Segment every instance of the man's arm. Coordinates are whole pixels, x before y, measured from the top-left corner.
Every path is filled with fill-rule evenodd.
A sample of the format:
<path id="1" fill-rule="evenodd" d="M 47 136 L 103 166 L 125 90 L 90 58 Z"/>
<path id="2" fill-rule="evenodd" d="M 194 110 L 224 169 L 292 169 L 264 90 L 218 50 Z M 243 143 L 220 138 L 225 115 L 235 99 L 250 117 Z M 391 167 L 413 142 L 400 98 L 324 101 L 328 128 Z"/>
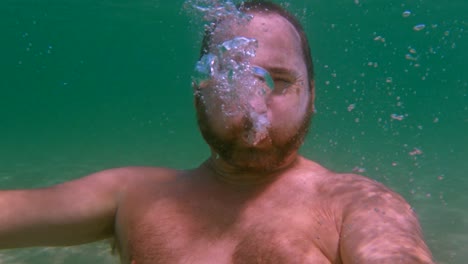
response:
<path id="1" fill-rule="evenodd" d="M 119 197 L 126 186 L 127 171 L 123 169 L 114 169 L 93 174 L 83 178 L 46 188 L 27 190 L 12 190 L 0 191 L 0 248 L 28 247 L 33 246 L 62 246 L 85 243 L 102 239 L 112 236 L 114 227 L 114 219 L 118 205 Z"/>
<path id="2" fill-rule="evenodd" d="M 430 252 L 423 239 L 422 232 L 417 217 L 407 202 L 399 195 L 390 190 L 383 185 L 357 175 L 353 180 L 348 182 L 348 189 L 343 196 L 345 203 L 341 228 L 340 243 L 340 252 L 343 263 L 357 263 L 364 264 L 368 263 L 389 264 L 399 263 L 406 264 L 427 264 L 434 263 Z"/>

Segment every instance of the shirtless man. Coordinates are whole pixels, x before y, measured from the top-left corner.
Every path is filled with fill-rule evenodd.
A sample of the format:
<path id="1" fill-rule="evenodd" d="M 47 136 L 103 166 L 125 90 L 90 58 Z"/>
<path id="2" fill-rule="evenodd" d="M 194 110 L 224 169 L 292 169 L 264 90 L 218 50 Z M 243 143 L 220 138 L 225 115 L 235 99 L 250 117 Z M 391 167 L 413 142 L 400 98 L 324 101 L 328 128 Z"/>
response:
<path id="1" fill-rule="evenodd" d="M 143 264 L 168 263 L 216 263 L 317 263 L 433 263 L 431 254 L 422 237 L 421 230 L 414 212 L 402 197 L 377 182 L 358 175 L 333 173 L 314 162 L 298 155 L 298 149 L 306 134 L 314 103 L 314 83 L 308 43 L 299 24 L 281 8 L 270 4 L 247 4 L 241 9 L 254 17 L 245 25 L 221 21 L 219 28 L 229 28 L 232 36 L 243 36 L 258 40 L 258 47 L 251 63 L 269 71 L 275 83 L 274 90 L 267 89 L 265 97 L 251 98 L 254 110 L 266 113 L 269 121 L 268 131 L 254 141 L 247 139 L 245 135 L 253 126 L 251 118 L 242 114 L 225 116 L 214 101 L 208 104 L 204 97 L 214 96 L 210 83 L 196 89 L 195 103 L 200 128 L 212 151 L 211 156 L 196 169 L 183 171 L 164 168 L 130 167 L 107 170 L 76 180 L 47 188 L 30 190 L 6 190 L 0 192 L 0 248 L 74 245 L 114 237 L 122 263 Z M 230 36 L 219 29 L 205 39 L 204 54 Z"/>

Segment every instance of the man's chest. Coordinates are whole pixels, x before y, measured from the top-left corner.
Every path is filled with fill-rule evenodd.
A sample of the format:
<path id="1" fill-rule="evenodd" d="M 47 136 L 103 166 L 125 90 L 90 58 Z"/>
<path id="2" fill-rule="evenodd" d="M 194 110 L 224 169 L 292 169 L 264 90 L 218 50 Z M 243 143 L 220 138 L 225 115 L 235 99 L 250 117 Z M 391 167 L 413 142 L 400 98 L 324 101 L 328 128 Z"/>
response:
<path id="1" fill-rule="evenodd" d="M 132 216 L 120 227 L 118 236 L 120 244 L 123 261 L 128 262 L 135 260 L 137 264 L 154 263 L 302 263 L 333 263 L 337 242 L 337 234 L 330 222 L 317 211 L 315 218 L 312 208 L 305 209 L 295 205 L 277 208 L 273 205 L 240 209 L 236 207 L 217 208 L 208 204 L 200 204 L 196 206 L 183 206 L 167 203 L 156 203 L 142 211 L 133 211 Z M 237 213 L 228 213 L 232 210 Z"/>

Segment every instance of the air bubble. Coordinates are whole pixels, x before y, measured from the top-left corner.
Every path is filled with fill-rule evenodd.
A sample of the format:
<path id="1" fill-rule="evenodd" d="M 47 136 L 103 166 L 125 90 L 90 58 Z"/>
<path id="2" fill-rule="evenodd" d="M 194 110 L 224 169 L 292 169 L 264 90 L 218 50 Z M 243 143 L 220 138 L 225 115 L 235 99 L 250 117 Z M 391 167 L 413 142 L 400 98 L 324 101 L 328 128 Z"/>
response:
<path id="1" fill-rule="evenodd" d="M 402 13 L 402 17 L 406 18 L 410 16 L 411 15 L 411 11 L 407 10 Z"/>
<path id="2" fill-rule="evenodd" d="M 409 47 L 408 50 L 411 54 L 416 54 L 417 53 L 416 49 Z"/>
<path id="3" fill-rule="evenodd" d="M 395 120 L 401 121 L 405 118 L 404 115 L 393 114 L 392 113 L 390 117 Z"/>
<path id="4" fill-rule="evenodd" d="M 412 61 L 417 61 L 417 58 L 413 56 L 410 54 L 406 54 L 405 57 L 405 59 Z"/>
<path id="5" fill-rule="evenodd" d="M 413 28 L 414 31 L 420 31 L 425 29 L 426 27 L 426 25 L 424 24 L 417 24 L 419 25 L 415 25 Z"/>
<path id="6" fill-rule="evenodd" d="M 201 97 L 201 102 L 207 106 L 207 113 L 222 114 L 223 118 L 228 118 L 235 115 L 243 115 L 251 120 L 252 127 L 245 131 L 245 138 L 249 143 L 256 145 L 268 136 L 270 121 L 265 112 L 265 106 L 263 106 L 268 90 L 267 86 L 273 90 L 274 82 L 268 71 L 256 65 L 252 65 L 250 61 L 256 54 L 259 42 L 255 39 L 243 37 L 230 37 L 226 30 L 219 30 L 218 34 L 225 34 L 223 43 L 211 46 L 205 55 L 196 63 L 195 70 L 194 83 L 196 88 L 195 93 Z M 239 11 L 231 1 L 211 0 L 187 0 L 184 8 L 190 8 L 191 13 L 197 15 L 201 14 L 206 23 L 205 27 L 212 29 L 216 26 L 213 21 L 221 19 L 228 19 L 238 24 L 248 23 L 252 16 Z M 210 112 L 219 109 L 220 112 Z"/>
<path id="7" fill-rule="evenodd" d="M 421 155 L 423 153 L 420 149 L 416 148 L 414 148 L 411 152 L 407 153 L 411 156 Z"/>
<path id="8" fill-rule="evenodd" d="M 357 166 L 355 167 L 351 170 L 355 173 L 363 173 L 367 170 L 366 169 L 362 167 Z"/>
<path id="9" fill-rule="evenodd" d="M 216 0 L 187 0 L 184 5 L 185 10 L 191 14 L 201 16 L 203 20 L 208 22 L 217 21 L 224 18 L 233 18 L 239 21 L 247 19 L 248 21 L 251 17 L 251 16 L 238 10 L 233 2 L 229 0 L 224 1 Z"/>
<path id="10" fill-rule="evenodd" d="M 253 66 L 252 68 L 253 74 L 263 79 L 270 89 L 274 89 L 274 82 L 271 76 L 268 71 L 258 66 Z"/>
<path id="11" fill-rule="evenodd" d="M 381 36 L 376 36 L 374 39 L 374 41 L 376 41 L 384 43 L 385 42 L 385 38 Z"/>

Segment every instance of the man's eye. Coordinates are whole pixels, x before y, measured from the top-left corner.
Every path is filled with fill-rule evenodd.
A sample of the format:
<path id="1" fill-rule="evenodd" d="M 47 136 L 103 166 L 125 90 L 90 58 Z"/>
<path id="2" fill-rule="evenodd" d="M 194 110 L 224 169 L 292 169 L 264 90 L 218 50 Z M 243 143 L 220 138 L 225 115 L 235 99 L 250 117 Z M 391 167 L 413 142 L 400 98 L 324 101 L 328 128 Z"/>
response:
<path id="1" fill-rule="evenodd" d="M 271 76 L 269 72 L 263 68 L 262 68 L 258 66 L 253 66 L 252 69 L 253 74 L 263 81 L 267 84 L 269 88 L 273 90 L 275 85 L 274 81 Z"/>
<path id="2" fill-rule="evenodd" d="M 287 89 L 294 83 L 293 81 L 286 78 L 274 78 L 275 90 L 280 91 L 278 92 L 283 92 Z"/>
<path id="3" fill-rule="evenodd" d="M 275 83 L 275 90 L 282 92 L 286 91 L 290 86 L 291 84 L 287 82 L 282 81 L 278 81 L 276 82 Z"/>

